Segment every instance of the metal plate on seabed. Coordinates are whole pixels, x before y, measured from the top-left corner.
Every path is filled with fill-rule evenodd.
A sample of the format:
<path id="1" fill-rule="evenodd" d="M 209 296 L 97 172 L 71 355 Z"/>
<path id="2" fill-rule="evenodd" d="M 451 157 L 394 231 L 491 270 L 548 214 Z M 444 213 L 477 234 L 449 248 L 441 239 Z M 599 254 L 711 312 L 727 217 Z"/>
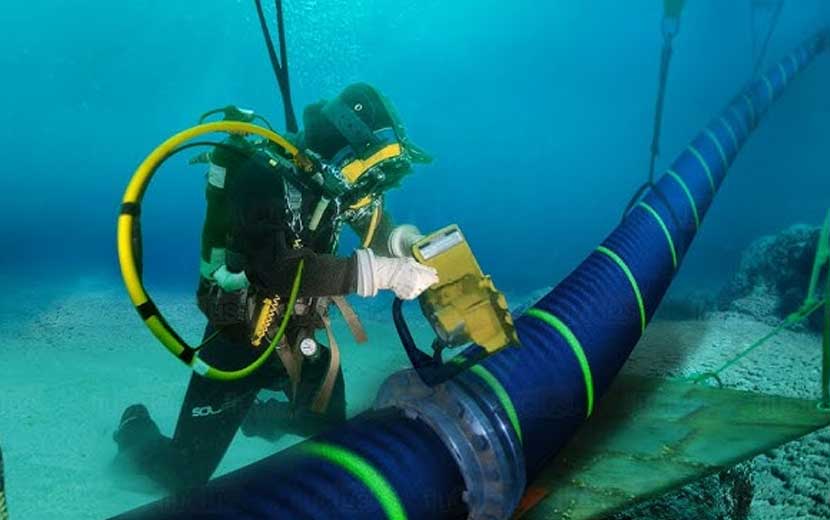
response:
<path id="1" fill-rule="evenodd" d="M 619 378 L 604 398 L 596 413 L 583 427 L 571 443 L 529 487 L 517 515 L 525 519 L 548 519 L 561 518 L 571 520 L 598 518 L 667 492 L 761 454 L 820 429 L 830 424 L 830 414 L 820 412 L 815 401 L 774 396 L 730 389 L 715 388 L 682 381 L 625 376 Z"/>

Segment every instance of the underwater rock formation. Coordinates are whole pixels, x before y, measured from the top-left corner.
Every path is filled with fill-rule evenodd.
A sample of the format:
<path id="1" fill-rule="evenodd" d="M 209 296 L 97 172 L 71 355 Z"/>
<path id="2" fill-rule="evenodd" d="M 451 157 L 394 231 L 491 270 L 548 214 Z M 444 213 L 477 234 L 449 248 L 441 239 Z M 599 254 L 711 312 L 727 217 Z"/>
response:
<path id="1" fill-rule="evenodd" d="M 717 308 L 715 299 L 712 294 L 706 291 L 692 291 L 680 296 L 670 295 L 662 302 L 655 315 L 655 319 L 669 321 L 700 320 L 705 319 L 707 313 Z"/>
<path id="2" fill-rule="evenodd" d="M 645 503 L 613 516 L 606 520 L 638 520 L 671 519 L 720 520 L 724 519 L 737 520 L 745 520 L 749 518 L 754 489 L 751 465 L 745 463 L 687 486 L 677 491 Z"/>
<path id="3" fill-rule="evenodd" d="M 820 230 L 806 225 L 795 225 L 775 235 L 761 237 L 752 243 L 743 254 L 738 270 L 733 278 L 719 296 L 719 306 L 721 310 L 738 312 L 768 323 L 777 322 L 798 309 L 804 301 L 809 283 Z M 806 325 L 813 331 L 821 331 L 822 319 L 821 313 L 815 313 Z"/>

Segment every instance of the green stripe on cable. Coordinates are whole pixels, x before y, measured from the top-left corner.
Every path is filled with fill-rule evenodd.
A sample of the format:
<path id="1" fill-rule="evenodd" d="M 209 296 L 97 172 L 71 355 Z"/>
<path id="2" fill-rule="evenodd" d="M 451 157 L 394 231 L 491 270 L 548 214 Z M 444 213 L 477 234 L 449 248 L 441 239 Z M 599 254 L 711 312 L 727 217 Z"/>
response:
<path id="1" fill-rule="evenodd" d="M 645 331 L 646 325 L 646 314 L 643 300 L 639 286 L 633 274 L 623 259 L 613 251 L 603 246 L 599 246 L 597 251 L 611 258 L 621 269 L 624 273 L 630 284 L 634 293 L 638 306 L 640 316 L 641 334 Z"/>
<path id="2" fill-rule="evenodd" d="M 700 152 L 693 146 L 689 145 L 687 148 L 697 159 L 704 169 L 706 174 L 713 194 L 714 194 L 716 190 L 713 176 L 710 168 L 708 164 Z"/>
<path id="3" fill-rule="evenodd" d="M 788 56 L 792 63 L 794 71 L 794 75 L 798 73 L 799 69 L 798 63 L 793 52 Z"/>
<path id="4" fill-rule="evenodd" d="M 481 365 L 474 365 L 468 370 L 472 373 L 476 375 L 480 378 L 493 390 L 509 419 L 520 442 L 523 442 L 522 432 L 515 407 L 508 393 L 501 383 L 491 372 Z M 456 364 L 463 364 L 468 360 L 462 355 L 457 355 L 448 362 Z"/>
<path id="5" fill-rule="evenodd" d="M 707 127 L 704 131 L 705 133 L 715 145 L 717 149 L 722 160 L 722 163 L 725 173 L 728 169 L 728 165 L 726 155 L 724 150 L 720 142 L 715 134 Z"/>
<path id="6" fill-rule="evenodd" d="M 476 365 L 469 370 L 487 383 L 493 390 L 504 408 L 521 444 L 523 442 L 522 433 L 516 410 L 507 392 L 495 376 L 485 368 L 480 365 Z"/>
<path id="7" fill-rule="evenodd" d="M 740 113 L 734 105 L 730 105 L 728 109 L 733 116 L 735 117 L 736 121 L 740 124 L 741 130 L 748 134 L 750 133 L 750 130 L 746 127 L 745 122 Z"/>
<path id="8" fill-rule="evenodd" d="M 781 62 L 780 61 L 777 65 L 777 66 L 779 70 L 782 75 L 782 84 L 786 84 L 789 80 L 786 71 Z"/>
<path id="9" fill-rule="evenodd" d="M 771 83 L 765 74 L 762 78 L 763 82 L 764 82 L 766 87 L 767 87 L 768 95 L 769 100 L 772 101 L 773 99 L 774 90 Z"/>
<path id="10" fill-rule="evenodd" d="M 533 317 L 542 321 L 554 328 L 566 341 L 571 348 L 580 366 L 582 372 L 585 385 L 587 406 L 586 417 L 591 417 L 594 405 L 594 386 L 592 374 L 590 366 L 581 344 L 569 328 L 562 321 L 552 314 L 537 308 L 532 308 L 527 311 L 527 315 Z"/>
<path id="11" fill-rule="evenodd" d="M 737 136 L 734 130 L 729 122 L 725 118 L 721 116 L 720 121 L 728 131 L 733 142 L 735 150 L 738 150 L 738 141 Z"/>
<path id="12" fill-rule="evenodd" d="M 362 482 L 373 495 L 380 504 L 388 519 L 393 520 L 406 520 L 407 516 L 404 508 L 395 490 L 384 476 L 367 461 L 362 457 L 344 448 L 331 444 L 308 441 L 300 446 L 300 452 L 310 456 L 325 460 L 343 469 Z"/>
<path id="13" fill-rule="evenodd" d="M 750 126 L 754 126 L 756 121 L 755 107 L 754 106 L 751 99 L 745 94 L 743 94 L 742 97 L 744 101 L 746 101 L 747 104 L 750 110 L 751 119 L 750 122 Z"/>
<path id="14" fill-rule="evenodd" d="M 657 213 L 655 209 L 646 203 L 641 201 L 637 205 L 636 207 L 640 207 L 647 211 L 657 222 L 662 230 L 667 240 L 671 252 L 673 264 L 673 268 L 677 270 L 677 256 L 674 243 L 670 233 L 662 217 Z"/>
<path id="15" fill-rule="evenodd" d="M 685 193 L 689 202 L 690 206 L 692 210 L 695 223 L 696 230 L 698 230 L 700 226 L 700 222 L 696 204 L 690 190 L 683 179 L 677 174 L 673 170 L 668 170 L 666 173 L 675 180 L 680 186 Z"/>

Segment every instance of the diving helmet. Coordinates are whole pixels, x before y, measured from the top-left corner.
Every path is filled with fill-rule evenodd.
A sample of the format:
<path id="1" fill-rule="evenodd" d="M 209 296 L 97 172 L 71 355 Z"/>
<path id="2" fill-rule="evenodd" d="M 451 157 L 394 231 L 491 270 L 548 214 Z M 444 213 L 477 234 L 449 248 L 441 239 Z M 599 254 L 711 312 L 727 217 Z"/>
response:
<path id="1" fill-rule="evenodd" d="M 336 98 L 308 106 L 304 112 L 305 146 L 317 154 L 331 167 L 330 174 L 339 176 L 338 181 L 344 188 L 347 205 L 352 206 L 371 203 L 375 198 L 388 189 L 397 185 L 410 171 L 412 163 L 429 163 L 433 159 L 410 140 L 396 110 L 389 100 L 375 88 L 365 83 L 357 83 L 346 87 Z"/>

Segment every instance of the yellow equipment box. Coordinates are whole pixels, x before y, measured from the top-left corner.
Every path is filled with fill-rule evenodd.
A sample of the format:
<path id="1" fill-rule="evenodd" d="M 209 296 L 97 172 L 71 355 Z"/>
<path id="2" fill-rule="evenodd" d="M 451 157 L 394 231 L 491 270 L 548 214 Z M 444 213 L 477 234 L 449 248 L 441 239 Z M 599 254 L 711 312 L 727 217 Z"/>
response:
<path id="1" fill-rule="evenodd" d="M 420 300 L 422 311 L 432 325 L 440 339 L 449 346 L 459 346 L 472 341 L 490 353 L 494 353 L 509 345 L 518 345 L 518 338 L 505 296 L 495 287 L 490 276 L 483 273 L 458 225 L 451 225 L 423 238 L 413 246 L 413 256 L 419 263 L 436 268 L 440 282 L 421 295 Z"/>

